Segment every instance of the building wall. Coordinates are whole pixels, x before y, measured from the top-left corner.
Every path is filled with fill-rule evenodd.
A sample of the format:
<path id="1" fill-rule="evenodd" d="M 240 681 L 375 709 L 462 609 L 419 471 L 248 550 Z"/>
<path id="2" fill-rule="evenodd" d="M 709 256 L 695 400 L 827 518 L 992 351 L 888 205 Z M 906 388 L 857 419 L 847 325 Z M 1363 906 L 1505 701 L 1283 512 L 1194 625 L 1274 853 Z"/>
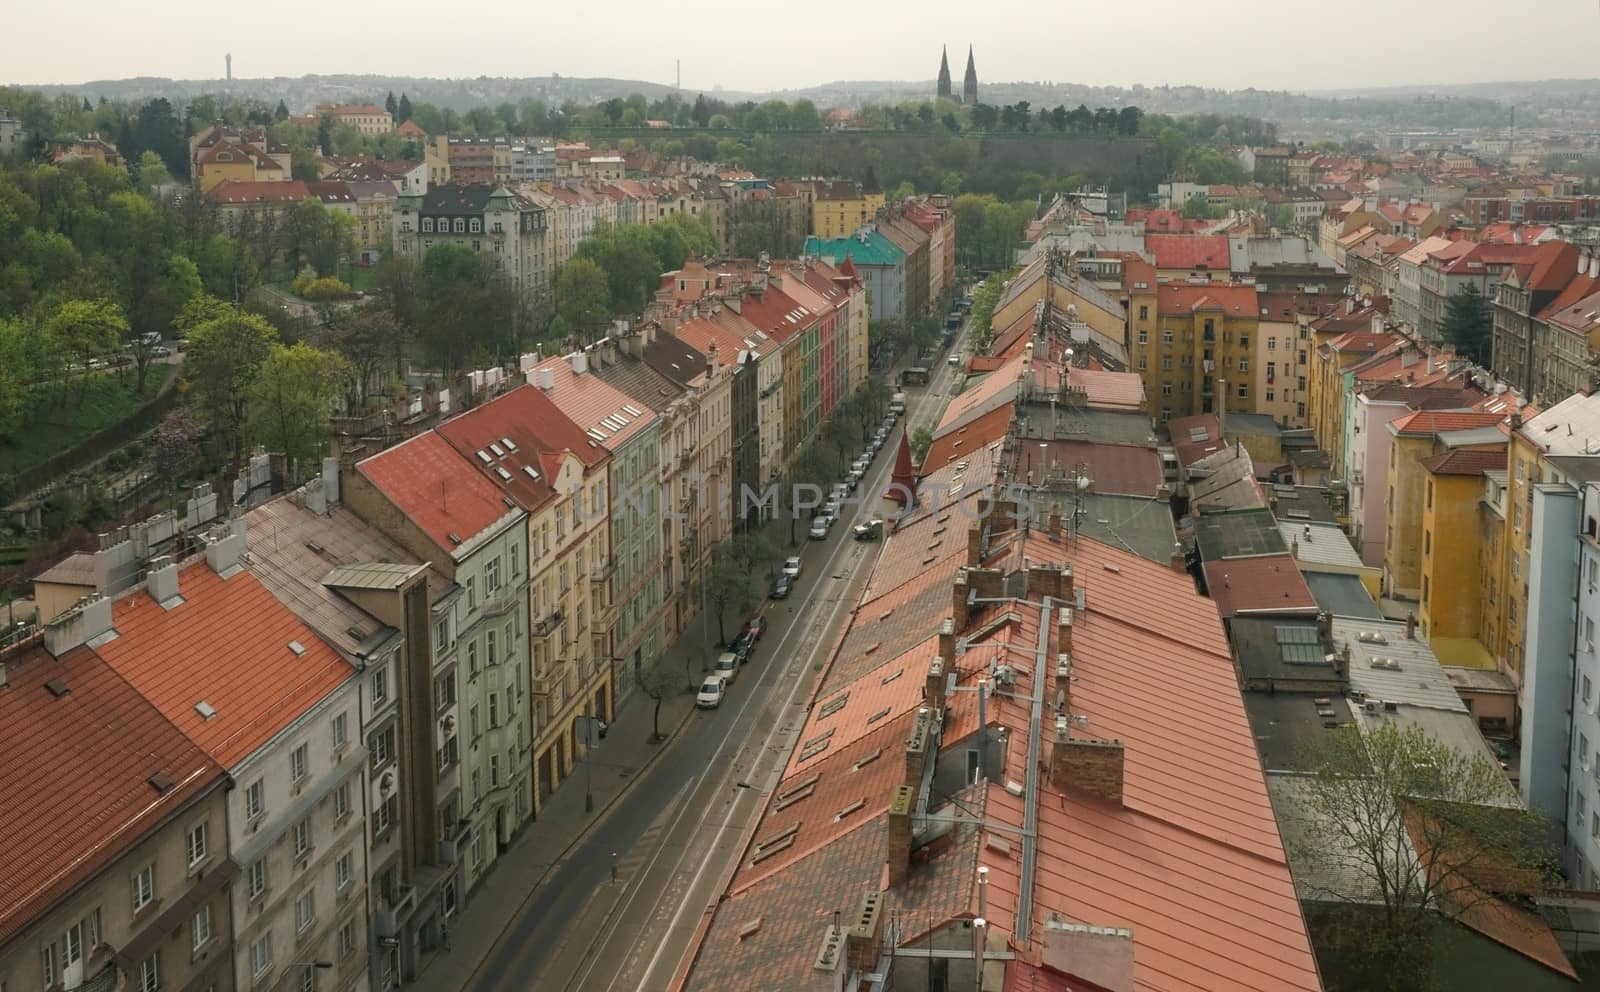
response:
<path id="1" fill-rule="evenodd" d="M 1590 820 L 1600 799 L 1591 774 L 1583 775 L 1571 752 L 1579 745 L 1571 724 L 1576 714 L 1567 713 L 1582 685 L 1575 675 L 1600 676 L 1591 655 L 1585 658 L 1582 674 L 1575 671 L 1573 652 L 1574 612 L 1573 591 L 1580 588 L 1580 563 L 1591 556 L 1586 552 L 1580 557 L 1578 537 L 1582 510 L 1577 493 L 1568 487 L 1540 485 L 1533 488 L 1531 531 L 1535 536 L 1527 578 L 1531 597 L 1526 636 L 1530 662 L 1521 675 L 1521 745 L 1519 786 L 1524 802 L 1556 823 L 1566 823 L 1568 835 L 1587 835 L 1588 822 L 1577 822 L 1576 807 L 1580 794 L 1587 808 L 1582 821 Z M 1600 741 L 1600 727 L 1588 736 L 1591 749 Z M 1579 594 L 1594 607 L 1585 587 Z M 1592 723 L 1593 714 L 1584 713 L 1584 721 Z M 1574 811 L 1567 811 L 1570 796 Z"/>
<path id="2" fill-rule="evenodd" d="M 44 964 L 48 955 L 56 984 L 65 978 L 93 979 L 111 964 L 112 951 L 125 947 L 148 928 L 228 859 L 226 792 L 220 779 L 144 836 L 133 841 L 101 871 L 90 877 L 0 945 L 0 987 L 19 990 L 44 988 Z M 227 888 L 215 890 L 172 922 L 148 954 L 135 964 L 123 987 L 137 988 L 139 965 L 153 956 L 161 988 L 183 989 L 191 983 L 224 992 L 235 988 L 232 970 L 232 929 Z M 134 912 L 131 896 L 132 878 L 152 866 L 154 902 L 140 913 Z M 207 856 L 194 867 L 189 863 L 187 838 L 191 829 L 204 824 Z M 208 925 L 210 938 L 201 940 Z"/>
<path id="3" fill-rule="evenodd" d="M 229 770 L 236 785 L 227 798 L 229 846 L 242 871 L 231 887 L 235 987 L 244 990 L 293 978 L 294 962 L 325 959 L 336 966 L 322 978 L 331 985 L 367 984 L 369 844 L 383 848 L 398 824 L 383 828 L 376 796 L 384 794 L 379 782 L 386 773 L 393 780 L 399 745 L 384 757 L 368 750 L 382 726 L 368 728 L 362 721 L 363 698 L 370 698 L 370 680 L 354 676 L 262 747 Z M 291 755 L 303 745 L 306 749 L 306 776 L 297 784 L 291 773 Z M 310 849 L 296 852 L 296 824 L 309 824 Z M 246 803 L 257 783 L 264 801 L 261 810 L 253 816 Z M 343 716 L 344 742 L 336 742 L 335 720 Z M 308 904 L 313 916 L 308 924 L 298 916 Z M 264 887 L 253 886 L 252 878 L 264 880 Z"/>
<path id="4" fill-rule="evenodd" d="M 1534 535 L 1533 522 L 1534 488 L 1547 477 L 1538 448 L 1519 432 L 1513 430 L 1508 458 L 1507 518 L 1509 522 L 1504 556 L 1505 566 L 1500 585 L 1504 592 L 1500 626 L 1505 638 L 1505 653 L 1501 668 L 1516 682 L 1521 681 L 1525 651 L 1528 630 L 1526 622 L 1533 601 L 1531 597 L 1531 553 Z"/>
<path id="5" fill-rule="evenodd" d="M 1250 359 L 1253 364 L 1256 412 L 1270 416 L 1284 427 L 1305 427 L 1306 394 L 1299 384 L 1305 378 L 1306 368 L 1296 358 L 1305 353 L 1298 339 L 1299 329 L 1294 321 L 1260 321 L 1254 351 Z"/>
<path id="6" fill-rule="evenodd" d="M 660 574 L 662 506 L 658 491 L 652 491 L 658 476 L 661 456 L 660 425 L 653 422 L 612 453 L 609 476 L 611 543 L 618 560 L 613 585 L 618 612 L 612 638 L 617 663 L 616 692 L 625 699 L 643 669 L 655 663 L 662 646 L 659 635 L 659 614 L 663 600 Z M 628 494 L 633 494 L 633 502 L 622 503 Z"/>
<path id="7" fill-rule="evenodd" d="M 1349 513 L 1353 537 L 1364 562 L 1374 566 L 1382 567 L 1386 542 L 1386 520 L 1387 492 L 1392 435 L 1388 428 L 1389 424 L 1411 412 L 1408 407 L 1398 404 L 1369 402 L 1357 396 L 1350 434 L 1350 450 L 1346 477 L 1350 487 Z"/>
<path id="8" fill-rule="evenodd" d="M 1421 575 L 1422 585 L 1419 620 L 1424 638 L 1475 638 L 1478 634 L 1479 576 L 1483 563 L 1480 512 L 1483 483 L 1482 476 L 1424 474 Z"/>
<path id="9" fill-rule="evenodd" d="M 781 473 L 785 463 L 784 391 L 783 350 L 769 345 L 758 361 L 758 404 L 760 463 L 760 479 L 763 485 L 776 480 Z"/>
<path id="10" fill-rule="evenodd" d="M 1422 519 L 1425 473 L 1419 462 L 1435 453 L 1432 436 L 1396 436 L 1391 430 L 1390 459 L 1386 497 L 1384 574 L 1386 596 L 1418 601 L 1421 591 L 1421 575 Z"/>
<path id="11" fill-rule="evenodd" d="M 812 204 L 811 233 L 822 239 L 846 237 L 863 225 L 872 221 L 878 210 L 885 205 L 885 196 L 880 193 L 868 193 L 857 199 L 815 199 Z"/>

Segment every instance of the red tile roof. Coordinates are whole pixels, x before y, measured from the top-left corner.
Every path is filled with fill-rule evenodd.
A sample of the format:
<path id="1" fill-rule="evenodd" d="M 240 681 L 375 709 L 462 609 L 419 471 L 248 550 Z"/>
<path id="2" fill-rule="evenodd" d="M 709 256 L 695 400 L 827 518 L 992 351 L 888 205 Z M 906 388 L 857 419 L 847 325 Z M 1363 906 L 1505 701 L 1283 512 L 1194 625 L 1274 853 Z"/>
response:
<path id="1" fill-rule="evenodd" d="M 120 636 L 96 649 L 99 655 L 217 763 L 231 769 L 353 676 L 355 670 L 248 572 L 243 570 L 224 580 L 202 560 L 181 567 L 179 578 L 181 604 L 166 610 L 141 588 L 114 602 L 113 623 Z M 217 712 L 208 720 L 194 707 L 204 700 Z M 298 654 L 290 645 L 296 641 L 303 650 Z"/>
<path id="2" fill-rule="evenodd" d="M 1227 237 L 1218 235 L 1146 233 L 1144 240 L 1146 251 L 1151 255 L 1157 270 L 1194 270 L 1203 268 L 1214 271 L 1228 272 L 1230 268 L 1230 251 Z"/>
<path id="3" fill-rule="evenodd" d="M 262 181 L 239 181 L 227 180 L 217 184 L 205 195 L 215 204 L 239 204 L 273 202 L 298 202 L 311 196 L 310 189 L 305 182 L 297 180 L 284 182 Z"/>
<path id="4" fill-rule="evenodd" d="M 408 119 L 395 129 L 397 134 L 407 137 L 422 137 L 426 135 L 425 131 L 413 121 Z"/>
<path id="5" fill-rule="evenodd" d="M 1470 429 L 1494 425 L 1503 419 L 1500 414 L 1458 411 L 1423 410 L 1409 414 L 1392 422 L 1389 426 L 1394 433 L 1427 434 Z"/>
<path id="6" fill-rule="evenodd" d="M 1187 417 L 1173 419 L 1168 426 L 1179 465 L 1188 466 L 1221 449 L 1224 445 L 1220 420 L 1215 414 L 1200 414 Z"/>
<path id="7" fill-rule="evenodd" d="M 1507 465 L 1507 453 L 1505 447 L 1494 450 L 1468 449 L 1454 449 L 1423 460 L 1419 463 L 1425 470 L 1435 475 L 1453 475 L 1476 476 L 1490 470 L 1504 470 Z"/>
<path id="8" fill-rule="evenodd" d="M 1317 603 L 1292 557 L 1285 553 L 1241 558 L 1224 558 L 1205 562 L 1203 566 L 1207 589 L 1223 618 L 1230 618 L 1240 613 L 1317 612 Z"/>
<path id="9" fill-rule="evenodd" d="M 1168 283 L 1157 288 L 1158 312 L 1163 315 L 1189 315 L 1197 311 L 1221 311 L 1230 315 L 1248 318 L 1259 316 L 1256 287 L 1223 283 L 1210 283 L 1203 285 L 1192 285 L 1185 283 Z"/>
<path id="10" fill-rule="evenodd" d="M 1027 441 L 1017 444 L 1015 466 L 1009 476 L 1014 479 L 1042 478 L 1043 474 L 1060 470 L 1068 473 L 1081 463 L 1092 481 L 1094 491 L 1100 493 L 1153 496 L 1164 481 L 1161 459 L 1153 447 L 1072 440 Z"/>
<path id="11" fill-rule="evenodd" d="M 499 490 L 469 465 L 465 458 L 437 433 L 427 432 L 358 463 L 356 468 L 439 547 L 449 552 L 495 524 L 511 512 L 502 501 Z"/>
<path id="12" fill-rule="evenodd" d="M 657 419 L 654 411 L 590 372 L 575 373 L 571 356 L 547 358 L 535 367 L 536 371 L 549 370 L 553 372 L 553 387 L 548 392 L 537 386 L 570 419 L 586 432 L 593 430 L 597 436 L 590 436 L 613 453 L 633 437 L 648 428 Z M 534 374 L 530 373 L 530 382 L 534 381 Z"/>
<path id="13" fill-rule="evenodd" d="M 600 465 L 608 458 L 605 450 L 586 436 L 534 387 L 523 385 L 440 425 L 436 429 L 481 476 L 531 513 L 559 497 L 554 488 L 554 474 L 559 471 L 559 456 L 568 451 L 589 466 Z M 539 434 L 562 436 L 556 443 L 548 443 Z"/>
<path id="14" fill-rule="evenodd" d="M 1008 403 L 996 407 L 981 415 L 948 430 L 938 436 L 925 454 L 922 466 L 924 473 L 930 473 L 946 465 L 956 462 L 988 444 L 1003 438 L 1008 430 L 1014 410 L 1013 406 Z"/>
<path id="15" fill-rule="evenodd" d="M 224 771 L 109 665 L 89 649 L 76 649 L 55 660 L 42 647 L 32 646 L 0 656 L 6 667 L 6 687 L 0 690 L 0 791 L 0 831 L 6 839 L 5 871 L 0 871 L 0 940 L 8 939 L 78 884 L 93 876 L 209 785 L 220 780 Z M 149 779 L 161 774 L 172 784 L 165 792 L 156 791 Z M 46 685 L 58 680 L 67 692 L 58 698 Z"/>

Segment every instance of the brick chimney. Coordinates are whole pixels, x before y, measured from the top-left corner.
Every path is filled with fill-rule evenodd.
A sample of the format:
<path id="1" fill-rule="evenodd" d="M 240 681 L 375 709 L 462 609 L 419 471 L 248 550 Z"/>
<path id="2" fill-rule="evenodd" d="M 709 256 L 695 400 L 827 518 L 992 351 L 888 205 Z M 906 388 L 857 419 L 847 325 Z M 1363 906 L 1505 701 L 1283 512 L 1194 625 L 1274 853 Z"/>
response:
<path id="1" fill-rule="evenodd" d="M 982 526 L 980 522 L 974 521 L 969 526 L 967 538 L 967 567 L 974 568 L 981 566 Z"/>
<path id="2" fill-rule="evenodd" d="M 847 964 L 850 970 L 863 973 L 875 972 L 883 950 L 883 893 L 877 889 L 863 893 L 857 914 L 847 933 Z"/>
<path id="3" fill-rule="evenodd" d="M 1029 564 L 1027 571 L 1027 597 L 1032 600 L 1037 600 L 1047 596 L 1053 599 L 1060 598 L 1061 570 L 1059 566 L 1047 563 Z"/>
<path id="4" fill-rule="evenodd" d="M 978 599 L 999 599 L 1004 593 L 1004 576 L 999 568 L 974 568 L 967 571 L 969 583 L 975 588 Z"/>
<path id="5" fill-rule="evenodd" d="M 968 598 L 969 594 L 969 583 L 966 569 L 959 569 L 955 574 L 952 581 L 952 622 L 953 632 L 957 634 L 964 632 L 967 628 L 969 620 Z"/>
<path id="6" fill-rule="evenodd" d="M 1124 748 L 1122 742 L 1072 738 L 1070 734 L 1071 721 L 1067 716 L 1058 716 L 1050 769 L 1051 786 L 1059 790 L 1085 792 L 1120 805 L 1123 796 Z"/>
<path id="7" fill-rule="evenodd" d="M 953 665 L 956 657 L 956 634 L 954 620 L 948 617 L 941 621 L 938 645 L 938 651 L 940 658 L 944 659 L 948 665 Z"/>
<path id="8" fill-rule="evenodd" d="M 929 753 L 932 720 L 930 708 L 923 707 L 918 710 L 907 741 L 905 755 L 905 784 L 916 791 L 920 789 Z"/>
<path id="9" fill-rule="evenodd" d="M 1054 537 L 1060 537 L 1062 529 L 1062 517 L 1059 511 L 1052 509 L 1048 517 L 1047 529 L 1049 534 Z"/>
<path id="10" fill-rule="evenodd" d="M 1072 630 L 1074 619 L 1073 610 L 1069 608 L 1061 608 L 1057 614 L 1057 651 L 1070 653 L 1072 650 Z"/>
<path id="11" fill-rule="evenodd" d="M 1060 712 L 1067 714 L 1071 713 L 1071 686 L 1072 666 L 1071 653 L 1063 651 L 1057 654 L 1054 681 L 1054 686 L 1060 705 Z"/>
<path id="12" fill-rule="evenodd" d="M 944 657 L 935 657 L 930 663 L 927 675 L 925 697 L 929 706 L 936 711 L 942 711 L 945 707 L 946 702 L 945 691 L 947 669 Z"/>
<path id="13" fill-rule="evenodd" d="M 888 813 L 886 856 L 888 880 L 891 886 L 903 884 L 908 879 L 912 839 L 912 827 L 911 820 L 916 794 L 911 788 L 902 785 L 896 788 Z"/>

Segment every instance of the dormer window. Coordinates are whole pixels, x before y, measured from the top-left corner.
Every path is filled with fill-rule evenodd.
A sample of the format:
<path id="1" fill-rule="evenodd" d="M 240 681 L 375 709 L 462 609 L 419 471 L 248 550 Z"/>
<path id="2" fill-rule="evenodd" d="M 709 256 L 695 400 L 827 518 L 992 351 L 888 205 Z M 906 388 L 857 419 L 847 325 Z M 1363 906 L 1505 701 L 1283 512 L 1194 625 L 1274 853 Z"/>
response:
<path id="1" fill-rule="evenodd" d="M 477 218 L 470 219 L 470 233 L 481 233 L 482 229 L 482 224 L 481 220 Z"/>
<path id="2" fill-rule="evenodd" d="M 454 221 L 454 233 L 465 233 L 465 219 L 457 217 Z"/>
<path id="3" fill-rule="evenodd" d="M 432 218 L 425 217 L 421 219 L 421 231 L 424 233 L 432 233 L 434 230 L 434 223 Z"/>

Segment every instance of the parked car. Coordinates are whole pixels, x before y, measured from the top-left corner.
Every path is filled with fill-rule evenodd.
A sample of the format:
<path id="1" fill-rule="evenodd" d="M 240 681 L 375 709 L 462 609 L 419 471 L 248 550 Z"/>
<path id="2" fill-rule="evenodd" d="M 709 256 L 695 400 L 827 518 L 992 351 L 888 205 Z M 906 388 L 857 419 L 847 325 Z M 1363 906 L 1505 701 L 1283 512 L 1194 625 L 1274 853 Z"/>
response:
<path id="1" fill-rule="evenodd" d="M 960 366 L 960 354 L 952 352 L 947 359 L 947 364 L 952 367 Z"/>
<path id="2" fill-rule="evenodd" d="M 853 470 L 846 476 L 845 481 L 850 491 L 854 491 L 857 487 L 863 474 Z"/>
<path id="3" fill-rule="evenodd" d="M 769 592 L 769 597 L 773 599 L 783 599 L 788 597 L 793 587 L 794 577 L 788 574 L 781 574 L 774 579 Z"/>
<path id="4" fill-rule="evenodd" d="M 809 532 L 809 539 L 814 540 L 821 540 L 827 538 L 832 521 L 832 517 L 826 514 L 822 514 L 813 519 Z"/>
<path id="5" fill-rule="evenodd" d="M 718 708 L 725 693 L 725 685 L 723 680 L 716 676 L 707 676 L 698 691 L 696 699 L 696 708 Z"/>
<path id="6" fill-rule="evenodd" d="M 759 641 L 764 634 L 768 624 L 767 619 L 763 616 L 758 614 L 751 617 L 748 622 L 745 629 L 748 633 L 752 634 L 755 641 Z"/>
<path id="7" fill-rule="evenodd" d="M 873 519 L 855 525 L 852 529 L 855 540 L 862 541 L 874 540 L 881 536 L 883 521 L 879 519 Z"/>
<path id="8" fill-rule="evenodd" d="M 857 474 L 864 474 L 870 463 L 870 459 L 864 455 L 857 458 L 851 465 L 851 471 Z"/>
<path id="9" fill-rule="evenodd" d="M 730 684 L 736 680 L 740 663 L 736 654 L 732 652 L 723 652 L 718 658 L 712 669 L 712 674 L 720 677 Z"/>
<path id="10" fill-rule="evenodd" d="M 797 579 L 802 569 L 802 564 L 800 556 L 791 556 L 785 559 L 782 570 L 783 575 L 788 576 L 791 580 Z"/>
<path id="11" fill-rule="evenodd" d="M 747 629 L 739 632 L 729 647 L 729 651 L 738 657 L 740 664 L 748 663 L 753 652 L 755 644 L 755 636 Z"/>

